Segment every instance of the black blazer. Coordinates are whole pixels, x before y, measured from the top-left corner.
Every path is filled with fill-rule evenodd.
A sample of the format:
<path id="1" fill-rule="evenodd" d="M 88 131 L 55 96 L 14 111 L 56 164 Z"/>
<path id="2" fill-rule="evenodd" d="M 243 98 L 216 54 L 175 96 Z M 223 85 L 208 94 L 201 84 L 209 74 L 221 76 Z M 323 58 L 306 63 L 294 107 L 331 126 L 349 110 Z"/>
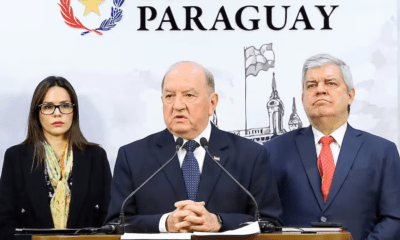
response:
<path id="1" fill-rule="evenodd" d="M 11 239 L 14 234 L 15 228 L 54 228 L 49 204 L 48 191 L 45 180 L 44 170 L 43 166 L 32 167 L 34 148 L 32 144 L 28 145 L 21 144 L 9 148 L 5 153 L 1 178 L 0 183 L 0 239 Z M 90 146 L 83 151 L 73 150 L 73 161 L 70 210 L 66 228 L 98 227 L 102 225 L 106 217 L 110 197 L 109 195 L 111 179 L 111 172 L 106 153 L 100 146 Z"/>

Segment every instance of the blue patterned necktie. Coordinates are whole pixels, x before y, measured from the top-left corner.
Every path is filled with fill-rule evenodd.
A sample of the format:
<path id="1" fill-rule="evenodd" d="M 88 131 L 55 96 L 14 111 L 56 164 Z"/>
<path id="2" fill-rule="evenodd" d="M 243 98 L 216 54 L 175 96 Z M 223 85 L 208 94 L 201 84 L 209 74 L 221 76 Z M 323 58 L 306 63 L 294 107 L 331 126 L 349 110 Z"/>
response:
<path id="1" fill-rule="evenodd" d="M 189 200 L 195 201 L 197 200 L 198 188 L 200 180 L 200 176 L 199 165 L 196 158 L 195 157 L 193 152 L 199 145 L 196 141 L 192 140 L 189 140 L 184 146 L 184 147 L 187 151 L 186 155 L 183 162 L 182 167 L 183 176 L 188 197 Z"/>

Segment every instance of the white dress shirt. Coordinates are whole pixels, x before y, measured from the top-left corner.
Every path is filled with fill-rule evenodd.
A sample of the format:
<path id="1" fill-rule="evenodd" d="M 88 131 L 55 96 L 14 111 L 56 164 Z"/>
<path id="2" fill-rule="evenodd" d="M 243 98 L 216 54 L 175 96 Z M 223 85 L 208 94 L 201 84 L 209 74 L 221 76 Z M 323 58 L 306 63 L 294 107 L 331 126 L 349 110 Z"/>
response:
<path id="1" fill-rule="evenodd" d="M 206 152 L 204 148 L 202 146 L 201 148 L 200 139 L 204 137 L 207 141 L 208 143 L 211 133 L 211 122 L 208 122 L 208 124 L 204 131 L 198 136 L 194 139 L 200 146 L 195 149 L 193 153 L 197 160 L 199 165 L 200 174 L 202 173 L 203 163 L 204 165 L 204 160 Z M 183 147 L 188 140 L 186 139 L 185 138 L 183 144 L 177 154 L 179 160 L 180 166 L 181 168 L 187 151 L 184 147 L 183 149 Z M 175 135 L 174 138 L 176 142 L 177 137 Z"/>
<path id="2" fill-rule="evenodd" d="M 335 167 L 337 164 L 337 162 L 340 151 L 347 128 L 347 122 L 337 129 L 331 134 L 328 136 L 332 136 L 334 138 L 334 142 L 331 143 L 330 146 L 332 153 L 334 161 Z M 314 136 L 316 150 L 317 158 L 318 158 L 322 148 L 322 143 L 320 143 L 320 139 L 325 136 L 325 135 L 316 129 L 316 128 L 312 127 L 312 129 Z"/>
<path id="3" fill-rule="evenodd" d="M 204 164 L 204 160 L 206 153 L 205 149 L 202 146 L 201 148 L 200 139 L 204 137 L 205 138 L 209 141 L 211 133 L 211 121 L 210 123 L 209 121 L 207 126 L 201 134 L 194 139 L 200 146 L 195 149 L 193 153 L 198 162 L 200 174 L 202 173 L 203 166 Z M 177 154 L 179 161 L 180 166 L 182 169 L 182 165 L 187 152 L 185 148 L 183 148 L 183 147 L 188 140 L 189 139 L 184 139 L 183 145 L 181 147 Z M 166 225 L 166 221 L 170 213 L 165 213 L 161 218 L 159 224 L 159 229 L 160 233 L 167 232 Z M 178 137 L 174 136 L 175 142 Z"/>

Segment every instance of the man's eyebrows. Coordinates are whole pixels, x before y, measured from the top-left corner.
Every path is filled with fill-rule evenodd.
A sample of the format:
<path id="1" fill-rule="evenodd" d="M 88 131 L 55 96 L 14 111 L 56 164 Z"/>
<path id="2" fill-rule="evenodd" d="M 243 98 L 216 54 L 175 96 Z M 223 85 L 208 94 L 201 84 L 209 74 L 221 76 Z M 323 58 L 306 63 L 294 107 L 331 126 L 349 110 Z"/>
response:
<path id="1" fill-rule="evenodd" d="M 169 89 L 165 89 L 164 88 L 163 93 L 173 93 L 174 91 Z"/>
<path id="2" fill-rule="evenodd" d="M 194 88 L 191 88 L 181 91 L 183 93 L 193 92 L 197 93 L 197 92 Z M 176 91 L 168 89 L 164 89 L 163 92 L 170 93 L 176 92 Z"/>
<path id="3" fill-rule="evenodd" d="M 182 93 L 193 92 L 197 92 L 193 89 L 195 88 L 190 88 L 181 92 L 184 92 Z"/>
<path id="4" fill-rule="evenodd" d="M 325 78 L 324 81 L 337 81 L 337 78 L 333 77 L 328 77 L 330 78 Z M 305 84 L 309 83 L 313 83 L 318 81 L 314 79 L 311 80 L 307 80 L 306 79 Z"/>
<path id="5" fill-rule="evenodd" d="M 306 80 L 305 84 L 306 82 L 306 84 L 312 82 L 316 82 L 316 80 Z"/>

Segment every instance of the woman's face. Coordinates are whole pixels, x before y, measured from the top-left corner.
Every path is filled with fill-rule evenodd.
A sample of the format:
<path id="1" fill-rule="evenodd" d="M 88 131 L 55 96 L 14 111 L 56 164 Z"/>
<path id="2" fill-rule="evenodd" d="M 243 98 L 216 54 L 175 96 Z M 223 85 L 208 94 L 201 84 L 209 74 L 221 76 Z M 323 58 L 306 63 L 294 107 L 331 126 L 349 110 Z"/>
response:
<path id="1" fill-rule="evenodd" d="M 64 135 L 70 128 L 72 124 L 73 116 L 73 112 L 69 114 L 61 113 L 60 108 L 62 112 L 70 112 L 66 110 L 69 104 L 72 104 L 70 96 L 66 90 L 61 87 L 55 86 L 50 88 L 49 88 L 46 94 L 42 103 L 41 104 L 45 105 L 40 109 L 39 107 L 39 117 L 40 123 L 43 128 L 44 134 L 47 140 L 50 137 L 64 137 Z M 52 114 L 46 115 L 41 112 L 45 111 L 49 111 L 52 107 L 52 105 L 62 105 L 58 108 L 56 108 Z"/>

